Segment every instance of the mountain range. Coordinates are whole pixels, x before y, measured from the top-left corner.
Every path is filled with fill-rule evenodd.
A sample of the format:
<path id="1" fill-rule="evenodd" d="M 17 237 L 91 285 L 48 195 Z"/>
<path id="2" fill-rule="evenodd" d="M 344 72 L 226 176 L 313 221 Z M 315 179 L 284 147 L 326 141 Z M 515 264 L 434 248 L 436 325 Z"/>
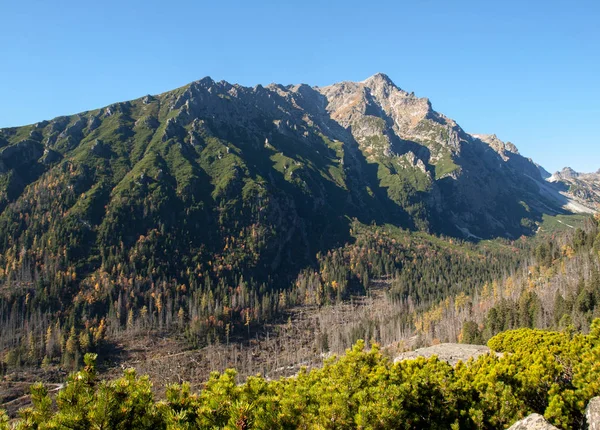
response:
<path id="1" fill-rule="evenodd" d="M 303 356 L 315 359 L 315 351 L 342 350 L 377 326 L 382 340 L 393 343 L 423 327 L 417 314 L 440 300 L 474 294 L 515 271 L 531 250 L 537 260 L 551 262 L 592 243 L 581 229 L 574 231 L 573 247 L 544 242 L 545 233 L 531 240 L 515 240 L 548 229 L 547 215 L 596 212 L 599 204 L 598 174 L 579 174 L 568 169 L 553 175 L 493 134 L 471 134 L 432 107 L 430 101 L 398 88 L 386 75 L 377 74 L 361 82 L 343 82 L 324 87 L 274 84 L 249 88 L 205 78 L 174 90 L 25 126 L 0 129 L 0 373 L 25 366 L 50 372 L 80 366 L 84 352 L 98 353 L 114 369 L 144 349 L 138 344 L 162 337 L 179 361 L 181 349 L 199 349 L 205 364 L 191 378 L 200 382 L 203 370 L 214 370 L 220 345 L 244 344 L 244 366 L 249 375 L 259 370 L 258 354 L 266 367 L 279 370 L 280 339 L 270 344 L 269 326 L 283 317 L 302 335 L 286 336 L 297 365 Z M 327 322 L 316 328 L 292 315 L 348 301 L 352 309 L 372 293 L 394 305 L 380 307 L 379 322 L 366 321 L 374 308 L 365 309 L 361 326 Z M 147 362 L 163 382 L 170 366 Z M 561 228 L 577 228 L 562 217 L 553 223 Z"/>
<path id="2" fill-rule="evenodd" d="M 495 135 L 468 134 L 453 120 L 433 110 L 430 101 L 398 88 L 385 74 L 377 74 L 362 82 L 344 82 L 324 87 L 268 85 L 250 88 L 205 78 L 172 91 L 31 125 L 0 130 L 0 205 L 3 215 L 32 204 L 31 189 L 53 180 L 66 180 L 69 184 L 58 184 L 55 197 L 76 231 L 89 237 L 91 245 L 121 237 L 128 248 L 163 222 L 193 243 L 204 244 L 221 228 L 239 230 L 266 223 L 278 243 L 266 242 L 277 262 L 293 241 L 295 250 L 312 253 L 315 248 L 307 236 L 314 233 L 321 245 L 344 236 L 348 217 L 367 222 L 390 223 L 409 229 L 473 238 L 514 237 L 534 232 L 543 215 L 568 211 L 587 212 L 596 192 L 582 192 L 571 177 L 572 192 L 562 194 L 545 180 L 544 169 L 519 154 L 514 144 L 501 142 Z M 148 212 L 138 204 L 156 198 Z"/>
<path id="3" fill-rule="evenodd" d="M 0 129 L 0 269 L 3 291 L 35 294 L 43 308 L 61 312 L 73 302 L 103 301 L 108 310 L 136 278 L 135 290 L 147 300 L 158 279 L 192 286 L 201 281 L 212 292 L 212 282 L 220 282 L 220 295 L 243 277 L 262 293 L 289 285 L 299 271 L 335 248 L 355 240 L 353 225 L 391 225 L 402 229 L 473 240 L 500 238 L 514 239 L 537 232 L 544 216 L 573 212 L 592 213 L 598 202 L 598 183 L 589 175 L 564 174 L 551 176 L 532 160 L 521 156 L 515 145 L 491 135 L 468 134 L 453 120 L 434 110 L 429 100 L 400 89 L 385 74 L 377 74 L 361 82 L 343 82 L 324 87 L 273 84 L 251 88 L 205 78 L 175 90 L 22 127 Z M 138 311 L 144 304 L 122 300 L 123 307 Z"/>
<path id="4" fill-rule="evenodd" d="M 580 173 L 575 171 L 569 167 L 566 167 L 562 170 L 556 172 L 547 178 L 548 181 L 554 184 L 561 194 L 582 205 L 586 205 L 591 208 L 597 208 L 600 204 L 600 169 L 594 173 Z"/>

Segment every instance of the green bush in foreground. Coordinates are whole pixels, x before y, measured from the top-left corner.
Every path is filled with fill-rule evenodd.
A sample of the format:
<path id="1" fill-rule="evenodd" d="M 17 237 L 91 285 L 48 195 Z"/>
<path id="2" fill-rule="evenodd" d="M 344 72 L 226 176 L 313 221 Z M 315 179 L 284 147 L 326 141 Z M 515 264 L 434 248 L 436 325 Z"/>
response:
<path id="1" fill-rule="evenodd" d="M 500 333 L 489 341 L 489 346 L 499 355 L 491 354 L 453 367 L 435 358 L 409 360 L 394 364 L 382 354 L 375 344 L 368 352 L 361 340 L 341 358 L 328 360 L 323 368 L 300 372 L 294 377 L 273 381 L 251 376 L 245 384 L 237 385 L 235 371 L 228 370 L 221 374 L 215 372 L 200 393 L 192 393 L 188 384 L 169 386 L 165 400 L 155 402 L 148 377 L 138 377 L 133 370 L 126 371 L 123 377 L 114 381 L 98 381 L 94 369 L 95 355 L 87 354 L 85 368 L 69 377 L 67 386 L 58 394 L 55 407 L 42 384 L 32 386 L 33 407 L 21 410 L 16 429 L 296 429 L 388 429 L 441 428 L 468 429 L 503 428 L 533 411 L 544 415 L 549 421 L 562 428 L 573 428 L 580 424 L 589 398 L 600 394 L 600 320 L 596 320 L 589 335 L 522 329 Z M 0 413 L 0 429 L 9 428 L 7 417 Z"/>

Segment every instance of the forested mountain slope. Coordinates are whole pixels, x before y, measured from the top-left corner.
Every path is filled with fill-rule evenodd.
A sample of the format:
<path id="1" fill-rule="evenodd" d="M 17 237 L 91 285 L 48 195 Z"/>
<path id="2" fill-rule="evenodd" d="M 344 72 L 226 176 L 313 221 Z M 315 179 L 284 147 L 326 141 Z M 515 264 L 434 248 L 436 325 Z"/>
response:
<path id="1" fill-rule="evenodd" d="M 600 316 L 600 216 L 587 219 L 582 228 L 571 229 L 559 234 L 552 234 L 540 239 L 529 255 L 523 259 L 519 268 L 491 282 L 483 282 L 475 289 L 466 289 L 458 294 L 446 297 L 414 320 L 418 332 L 429 342 L 451 342 L 459 340 L 468 343 L 482 343 L 501 331 L 520 327 L 533 328 L 588 331 L 593 319 Z"/>
<path id="2" fill-rule="evenodd" d="M 563 202 L 544 188 L 538 165 L 519 155 L 513 146 L 494 146 L 463 131 L 454 121 L 434 111 L 428 100 L 403 91 L 380 73 L 362 82 L 345 82 L 321 88 L 273 85 L 248 88 L 206 78 L 176 90 L 28 126 L 0 129 L 0 347 L 9 366 L 38 363 L 76 365 L 85 351 L 97 351 L 121 332 L 153 331 L 176 334 L 197 346 L 228 338 L 231 333 L 256 327 L 290 306 L 306 303 L 321 305 L 347 298 L 352 291 L 363 292 L 373 277 L 397 275 L 407 283 L 397 286 L 397 297 L 415 306 L 492 278 L 520 259 L 514 243 L 504 242 L 499 247 L 474 249 L 456 239 L 503 238 L 514 239 L 537 230 L 544 214 L 563 213 Z M 384 224 L 403 232 L 397 238 L 387 237 L 377 226 Z"/>

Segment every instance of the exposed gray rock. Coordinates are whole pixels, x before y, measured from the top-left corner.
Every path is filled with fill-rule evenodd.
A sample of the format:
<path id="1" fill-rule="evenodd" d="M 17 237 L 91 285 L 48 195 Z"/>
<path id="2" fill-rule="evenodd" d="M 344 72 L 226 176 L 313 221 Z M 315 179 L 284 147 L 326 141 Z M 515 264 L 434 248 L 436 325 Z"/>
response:
<path id="1" fill-rule="evenodd" d="M 518 148 L 514 144 L 510 142 L 504 142 L 498 138 L 495 134 L 472 134 L 471 136 L 482 141 L 487 144 L 495 151 L 501 156 L 504 161 L 508 161 L 508 156 L 506 152 L 515 154 L 519 154 Z"/>
<path id="2" fill-rule="evenodd" d="M 41 132 L 35 129 L 30 131 L 29 137 L 32 141 L 33 140 L 40 142 L 43 138 L 43 136 Z"/>
<path id="3" fill-rule="evenodd" d="M 29 139 L 18 142 L 17 144 L 5 147 L 0 150 L 0 160 L 3 162 L 5 170 L 13 168 L 36 161 L 43 155 L 43 146 L 38 142 Z"/>
<path id="4" fill-rule="evenodd" d="M 560 172 L 556 172 L 554 175 L 559 178 L 562 179 L 569 179 L 576 178 L 580 176 L 580 174 L 570 167 L 564 167 Z"/>
<path id="5" fill-rule="evenodd" d="M 58 162 L 62 157 L 60 153 L 49 148 L 45 148 L 42 156 L 39 161 L 43 164 L 45 165 L 49 165 Z"/>
<path id="6" fill-rule="evenodd" d="M 178 137 L 182 137 L 185 131 L 183 127 L 179 125 L 175 118 L 169 118 L 167 122 L 162 140 L 164 142 L 171 138 Z"/>
<path id="7" fill-rule="evenodd" d="M 98 128 L 101 124 L 101 123 L 100 119 L 96 116 L 91 116 L 89 117 L 87 125 L 88 129 L 90 132 Z"/>
<path id="8" fill-rule="evenodd" d="M 91 151 L 94 155 L 102 157 L 107 156 L 110 151 L 110 148 L 100 139 L 96 139 L 94 143 L 92 144 Z"/>
<path id="9" fill-rule="evenodd" d="M 201 120 L 196 118 L 192 123 L 192 130 L 196 132 L 197 132 L 198 136 L 204 140 L 205 139 L 209 137 L 213 137 L 214 136 L 212 132 L 204 120 Z"/>
<path id="10" fill-rule="evenodd" d="M 143 126 L 154 130 L 154 129 L 158 128 L 160 124 L 157 118 L 153 116 L 146 116 L 139 119 L 135 122 L 135 126 L 138 127 Z"/>
<path id="11" fill-rule="evenodd" d="M 414 141 L 418 139 L 436 142 L 441 145 L 455 144 L 454 140 L 443 137 L 449 129 L 457 127 L 455 122 L 433 111 L 430 101 L 426 98 L 419 98 L 400 89 L 384 74 L 379 73 L 361 82 L 344 82 L 317 89 L 328 101 L 326 108 L 332 118 L 345 128 L 351 126 L 366 116 L 378 117 L 384 120 L 385 127 L 400 138 Z M 359 141 L 361 136 L 356 134 L 353 127 L 352 132 L 355 138 Z"/>
<path id="12" fill-rule="evenodd" d="M 585 412 L 586 424 L 586 430 L 600 430 L 600 397 L 595 397 L 589 401 L 587 408 Z"/>
<path id="13" fill-rule="evenodd" d="M 53 134 L 53 135 L 48 136 L 44 141 L 45 146 L 53 146 L 56 142 L 58 136 L 57 134 Z"/>
<path id="14" fill-rule="evenodd" d="M 422 348 L 412 351 L 401 353 L 393 360 L 395 362 L 422 357 L 428 358 L 433 356 L 437 356 L 439 360 L 448 362 L 449 364 L 454 365 L 460 361 L 464 362 L 471 358 L 476 358 L 482 355 L 491 353 L 491 349 L 483 345 L 477 345 L 450 343 L 442 343 L 444 344 L 435 345 L 430 347 Z"/>
<path id="15" fill-rule="evenodd" d="M 104 116 L 109 117 L 119 112 L 122 113 L 127 113 L 129 110 L 131 106 L 131 102 L 128 101 L 124 102 L 115 103 L 105 108 L 104 112 Z"/>
<path id="16" fill-rule="evenodd" d="M 534 413 L 519 421 L 512 425 L 508 430 L 558 430 L 558 428 L 548 423 L 544 417 L 538 414 Z"/>
<path id="17" fill-rule="evenodd" d="M 73 136 L 67 136 L 64 140 L 62 145 L 59 145 L 62 147 L 67 150 L 71 150 L 78 146 L 80 142 L 80 139 Z"/>
<path id="18" fill-rule="evenodd" d="M 45 120 L 34 124 L 34 127 L 37 129 L 42 129 L 46 127 L 49 123 L 49 121 Z"/>
<path id="19" fill-rule="evenodd" d="M 73 124 L 67 127 L 64 131 L 59 134 L 59 139 L 65 139 L 68 137 L 72 137 L 77 141 L 81 140 L 82 134 L 83 129 L 86 127 L 86 123 L 83 118 L 78 118 Z"/>
<path id="20" fill-rule="evenodd" d="M 506 150 L 515 154 L 519 154 L 519 151 L 517 147 L 513 143 L 509 141 L 510 142 L 506 142 Z"/>
<path id="21" fill-rule="evenodd" d="M 204 100 L 207 92 L 213 91 L 213 86 L 215 83 L 210 77 L 206 77 L 189 85 L 187 89 L 172 103 L 170 109 L 172 110 L 181 108 L 182 106 L 186 104 L 190 107 L 195 108 L 200 106 Z M 227 87 L 231 87 L 229 83 Z"/>
<path id="22" fill-rule="evenodd" d="M 151 183 L 152 182 L 152 178 L 150 177 L 144 172 L 145 173 L 141 173 L 139 179 L 138 183 L 141 185 L 146 185 Z"/>
<path id="23" fill-rule="evenodd" d="M 70 120 L 68 117 L 64 116 L 60 117 L 58 117 L 54 119 L 50 122 L 50 132 L 51 134 L 55 133 L 59 133 L 63 131 L 67 126 L 69 124 Z"/>
<path id="24" fill-rule="evenodd" d="M 189 134 L 189 140 L 191 145 L 195 147 L 200 146 L 204 143 L 202 138 L 199 137 L 194 131 L 190 131 Z"/>
<path id="25" fill-rule="evenodd" d="M 561 171 L 556 172 L 547 179 L 562 195 L 573 200 L 570 205 L 575 206 L 571 209 L 578 212 L 587 212 L 591 213 L 596 212 L 600 209 L 600 173 L 583 173 L 577 172 L 569 167 L 565 167 Z M 582 206 L 584 210 L 578 206 Z"/>
<path id="26" fill-rule="evenodd" d="M 150 95 L 146 95 L 142 100 L 143 104 L 149 104 L 154 101 L 155 101 L 155 99 L 154 97 Z"/>

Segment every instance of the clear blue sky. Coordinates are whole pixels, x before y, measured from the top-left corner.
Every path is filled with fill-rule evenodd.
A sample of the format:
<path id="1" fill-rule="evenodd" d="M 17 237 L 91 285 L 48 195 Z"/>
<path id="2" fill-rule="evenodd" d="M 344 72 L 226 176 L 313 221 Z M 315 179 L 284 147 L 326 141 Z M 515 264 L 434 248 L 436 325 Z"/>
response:
<path id="1" fill-rule="evenodd" d="M 513 141 L 521 151 L 552 171 L 568 165 L 582 172 L 600 169 L 600 2 L 596 0 L 557 1 L 551 0 L 508 0 L 311 1 L 202 1 L 108 0 L 96 1 L 0 0 L 0 127 L 21 125 L 107 105 L 113 102 L 169 90 L 205 76 L 250 85 L 273 82 L 324 85 L 343 80 L 362 80 L 379 71 L 388 74 L 400 87 L 431 99 L 435 109 L 453 118 L 468 132 L 497 134 L 501 139 Z"/>

